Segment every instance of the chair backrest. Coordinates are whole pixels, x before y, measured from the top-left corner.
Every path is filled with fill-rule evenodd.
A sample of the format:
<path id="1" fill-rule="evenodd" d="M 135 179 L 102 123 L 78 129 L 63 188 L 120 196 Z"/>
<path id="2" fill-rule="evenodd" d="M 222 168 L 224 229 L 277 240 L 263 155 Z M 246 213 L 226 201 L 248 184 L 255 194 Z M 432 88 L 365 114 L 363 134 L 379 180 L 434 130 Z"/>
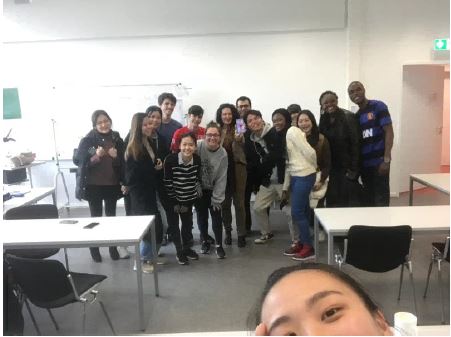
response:
<path id="1" fill-rule="evenodd" d="M 56 206 L 52 204 L 37 204 L 33 205 L 27 205 L 13 208 L 7 211 L 4 215 L 4 220 L 38 219 L 55 219 L 59 217 L 58 210 Z M 49 257 L 58 253 L 60 248 L 41 248 L 39 249 L 8 249 L 7 252 L 18 256 L 26 258 L 30 258 L 41 259 Z"/>
<path id="2" fill-rule="evenodd" d="M 14 208 L 8 210 L 4 215 L 4 219 L 7 220 L 34 219 L 54 219 L 59 217 L 58 210 L 56 206 L 52 204 L 36 204 L 34 205 L 27 205 Z"/>
<path id="3" fill-rule="evenodd" d="M 447 262 L 450 262 L 450 237 L 447 237 L 446 242 L 445 240 L 444 257 Z"/>
<path id="4" fill-rule="evenodd" d="M 409 254 L 412 234 L 412 230 L 410 226 L 405 225 L 403 226 L 380 227 L 376 226 L 352 226 L 348 232 L 348 241 L 346 263 L 350 264 L 357 268 L 371 272 L 384 272 L 392 270 L 404 263 Z"/>
<path id="5" fill-rule="evenodd" d="M 31 302 L 37 306 L 45 308 L 52 308 L 61 306 L 67 304 L 74 296 L 71 284 L 67 277 L 67 272 L 63 264 L 56 260 L 44 260 L 23 258 L 7 254 L 6 259 L 7 263 L 11 266 L 14 280 L 21 288 Z"/>

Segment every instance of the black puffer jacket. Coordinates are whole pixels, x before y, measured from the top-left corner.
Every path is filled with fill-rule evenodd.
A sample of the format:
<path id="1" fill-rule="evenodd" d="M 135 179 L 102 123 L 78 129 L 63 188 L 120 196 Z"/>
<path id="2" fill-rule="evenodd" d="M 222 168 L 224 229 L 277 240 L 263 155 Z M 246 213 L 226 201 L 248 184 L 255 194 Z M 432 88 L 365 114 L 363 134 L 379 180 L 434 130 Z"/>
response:
<path id="1" fill-rule="evenodd" d="M 103 146 L 103 136 L 95 130 L 91 130 L 81 141 L 77 149 L 74 154 L 73 159 L 74 164 L 78 166 L 76 177 L 76 191 L 75 189 L 76 198 L 80 200 L 87 200 L 86 190 L 89 171 L 90 161 L 91 158 L 95 153 L 98 146 Z M 118 176 L 119 176 L 120 184 L 122 184 L 124 180 L 124 152 L 125 150 L 124 143 L 119 133 L 115 131 L 111 131 L 113 144 L 117 151 L 117 160 L 113 160 L 113 168 Z M 119 199 L 123 196 L 119 187 L 117 197 Z"/>

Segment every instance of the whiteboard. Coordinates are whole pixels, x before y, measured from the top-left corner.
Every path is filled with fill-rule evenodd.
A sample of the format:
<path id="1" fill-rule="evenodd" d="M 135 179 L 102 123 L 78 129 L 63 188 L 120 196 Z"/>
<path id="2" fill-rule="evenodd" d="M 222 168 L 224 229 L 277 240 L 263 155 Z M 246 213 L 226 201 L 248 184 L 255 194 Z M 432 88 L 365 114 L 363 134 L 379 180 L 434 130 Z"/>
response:
<path id="1" fill-rule="evenodd" d="M 95 110 L 105 110 L 110 116 L 113 122 L 112 128 L 120 133 L 121 137 L 125 138 L 129 130 L 133 114 L 137 112 L 144 112 L 149 105 L 157 105 L 158 96 L 163 92 L 172 92 L 177 98 L 177 104 L 172 117 L 185 125 L 183 100 L 189 92 L 182 85 L 160 85 L 146 84 L 144 85 L 84 86 L 19 87 L 19 97 L 22 109 L 22 118 L 17 120 L 4 120 L 2 124 L 2 136 L 6 135 L 10 128 L 13 128 L 10 136 L 17 141 L 6 143 L 4 147 L 4 152 L 12 154 L 16 152 L 32 151 L 36 153 L 36 158 L 40 160 L 50 160 L 55 158 L 55 154 L 59 153 L 59 159 L 72 159 L 73 149 L 78 147 L 80 140 L 92 129 L 91 116 Z M 55 143 L 54 138 L 53 127 L 55 128 Z"/>

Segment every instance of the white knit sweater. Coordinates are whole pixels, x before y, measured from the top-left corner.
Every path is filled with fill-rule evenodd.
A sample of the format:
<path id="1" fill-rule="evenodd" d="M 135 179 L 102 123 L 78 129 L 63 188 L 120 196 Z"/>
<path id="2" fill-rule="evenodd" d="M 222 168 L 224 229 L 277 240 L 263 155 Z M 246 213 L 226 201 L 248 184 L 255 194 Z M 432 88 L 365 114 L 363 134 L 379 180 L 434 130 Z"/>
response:
<path id="1" fill-rule="evenodd" d="M 297 127 L 293 126 L 288 129 L 286 136 L 287 150 L 288 155 L 283 188 L 284 192 L 289 190 L 291 176 L 298 176 L 300 177 L 307 176 L 316 172 L 317 164 L 316 152 L 314 148 L 310 146 L 303 131 Z"/>

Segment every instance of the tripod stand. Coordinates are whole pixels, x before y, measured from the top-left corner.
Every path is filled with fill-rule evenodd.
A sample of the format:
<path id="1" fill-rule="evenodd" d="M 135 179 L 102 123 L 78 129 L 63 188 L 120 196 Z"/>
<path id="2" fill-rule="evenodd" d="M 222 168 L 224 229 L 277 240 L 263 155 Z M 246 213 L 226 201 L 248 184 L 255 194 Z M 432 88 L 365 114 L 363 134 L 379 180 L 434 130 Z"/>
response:
<path id="1" fill-rule="evenodd" d="M 57 171 L 54 178 L 54 182 L 55 190 L 56 200 L 58 200 L 57 196 L 58 179 L 60 177 L 62 182 L 67 199 L 67 203 L 64 206 L 66 209 L 67 214 L 69 215 L 70 211 L 70 202 L 68 190 L 64 175 L 60 168 L 59 157 L 59 155 L 57 147 L 56 134 L 55 127 L 56 121 L 53 119 L 51 119 L 53 131 L 53 136 L 55 152 L 55 156 Z"/>

